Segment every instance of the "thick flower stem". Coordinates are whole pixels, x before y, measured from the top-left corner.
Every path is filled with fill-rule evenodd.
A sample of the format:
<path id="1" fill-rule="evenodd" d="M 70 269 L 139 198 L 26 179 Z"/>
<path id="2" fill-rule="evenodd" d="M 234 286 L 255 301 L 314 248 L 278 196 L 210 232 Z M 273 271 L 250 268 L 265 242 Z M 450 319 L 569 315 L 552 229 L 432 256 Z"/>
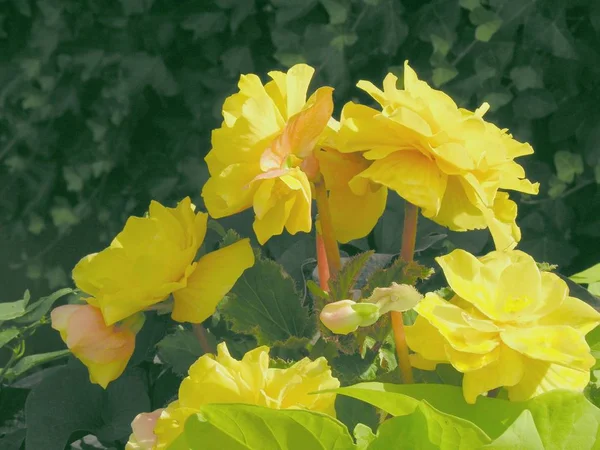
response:
<path id="1" fill-rule="evenodd" d="M 400 369 L 402 377 L 404 383 L 409 384 L 413 383 L 414 381 L 405 334 L 402 313 L 398 312 L 391 312 L 392 325 L 398 361 L 398 365 Z M 418 207 L 406 201 L 402 241 L 402 245 L 400 255 L 401 259 L 407 262 L 412 262 L 413 260 L 416 241 L 416 237 L 418 214 Z"/>
<path id="2" fill-rule="evenodd" d="M 333 224 L 329 207 L 327 192 L 323 178 L 319 177 L 314 183 L 315 189 L 315 194 L 322 236 L 328 263 L 330 275 L 335 277 L 341 268 L 341 259 L 338 244 L 335 236 Z"/>
<path id="3" fill-rule="evenodd" d="M 192 324 L 193 332 L 199 342 L 204 354 L 214 354 L 215 350 L 209 342 L 207 332 L 203 325 L 198 323 L 199 324 Z"/>
<path id="4" fill-rule="evenodd" d="M 319 278 L 319 283 L 320 287 L 323 291 L 328 292 L 329 290 L 329 286 L 328 282 L 330 277 L 330 275 L 325 246 L 323 238 L 319 229 L 321 225 L 317 225 L 316 238 L 316 244 L 317 262 Z"/>

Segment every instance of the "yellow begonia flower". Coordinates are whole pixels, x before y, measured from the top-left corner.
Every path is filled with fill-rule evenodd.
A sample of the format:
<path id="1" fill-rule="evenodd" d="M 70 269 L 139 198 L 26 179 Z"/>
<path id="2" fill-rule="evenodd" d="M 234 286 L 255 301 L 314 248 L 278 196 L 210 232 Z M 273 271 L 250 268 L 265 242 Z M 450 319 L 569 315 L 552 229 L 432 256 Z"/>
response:
<path id="1" fill-rule="evenodd" d="M 189 416 L 197 412 L 202 405 L 213 403 L 238 403 L 253 404 L 278 409 L 305 409 L 322 412 L 335 416 L 335 393 L 309 394 L 315 391 L 338 388 L 340 384 L 333 376 L 325 358 L 321 357 L 313 361 L 307 358 L 302 359 L 287 369 L 269 368 L 269 347 L 262 346 L 247 352 L 241 361 L 231 358 L 225 342 L 218 345 L 218 356 L 208 355 L 201 356 L 190 368 L 188 377 L 183 380 L 179 390 L 179 398 L 165 409 L 158 420 L 154 429 L 157 439 L 156 449 L 166 449 L 181 433 L 186 420 Z"/>
<path id="2" fill-rule="evenodd" d="M 368 168 L 351 180 L 350 188 L 357 191 L 366 179 L 394 190 L 403 198 L 421 208 L 424 216 L 455 231 L 489 228 L 497 248 L 501 250 L 513 248 L 520 239 L 520 231 L 515 222 L 518 207 L 501 189 L 515 190 L 530 194 L 538 194 L 539 186 L 528 181 L 522 168 L 513 158 L 533 153 L 530 144 L 516 142 L 509 133 L 482 119 L 489 106 L 485 104 L 474 112 L 459 108 L 450 97 L 419 80 L 415 72 L 405 62 L 404 89 L 400 90 L 396 87 L 397 77 L 390 73 L 384 79 L 382 91 L 369 82 L 361 80 L 357 86 L 370 94 L 382 107 L 382 111 L 352 103 L 346 104 L 342 112 L 341 126 L 338 137 L 338 150 L 345 153 L 362 152 L 365 159 L 374 161 Z"/>
<path id="3" fill-rule="evenodd" d="M 522 401 L 553 389 L 583 390 L 589 381 L 589 370 L 596 363 L 584 336 L 600 323 L 600 314 L 581 300 L 569 296 L 567 284 L 555 274 L 540 271 L 532 257 L 520 251 L 492 252 L 479 259 L 462 250 L 457 250 L 437 259 L 455 296 L 448 302 L 434 293 L 428 293 L 415 309 L 419 315 L 414 325 L 406 328 L 407 343 L 416 354 L 410 356 L 413 367 L 432 371 L 438 363 L 449 363 L 459 371 L 464 373 L 463 388 L 465 399 L 473 404 L 478 396 L 501 386 L 506 386 L 510 400 Z"/>
<path id="4" fill-rule="evenodd" d="M 241 75 L 238 92 L 227 98 L 223 106 L 223 124 L 212 135 L 212 149 L 205 158 L 211 176 L 203 188 L 202 195 L 209 213 L 216 218 L 228 216 L 253 207 L 255 215 L 254 228 L 258 241 L 263 244 L 272 236 L 281 234 L 285 228 L 289 233 L 308 232 L 312 229 L 311 205 L 313 196 L 310 183 L 319 175 L 319 163 L 327 166 L 328 162 L 314 154 L 324 146 L 331 147 L 339 124 L 331 118 L 333 104 L 331 87 L 320 87 L 306 100 L 309 85 L 314 72 L 313 68 L 304 64 L 299 64 L 290 68 L 287 73 L 276 71 L 268 72 L 272 80 L 264 85 L 256 75 Z M 359 168 L 362 158 L 345 157 L 338 153 L 334 166 L 336 176 L 326 175 L 326 187 L 330 189 L 334 220 L 339 224 L 346 220 L 352 209 L 348 202 L 356 208 L 362 206 L 378 210 L 370 228 L 364 233 L 365 225 L 338 238 L 343 242 L 368 233 L 383 210 L 386 193 L 379 189 L 362 187 L 353 193 L 347 189 L 347 181 L 369 165 Z M 352 226 L 361 221 L 351 220 Z M 344 226 L 338 226 L 339 230 L 345 231 Z M 329 147 L 328 153 L 336 151 Z M 375 196 L 371 191 L 379 192 Z"/>
<path id="5" fill-rule="evenodd" d="M 107 326 L 99 309 L 87 304 L 85 305 L 66 305 L 55 308 L 51 313 L 51 326 L 58 331 L 69 349 L 88 369 L 91 382 L 100 385 L 104 388 L 123 373 L 134 351 L 136 334 L 141 328 L 144 322 L 144 314 L 137 314 L 118 324 Z"/>
<path id="6" fill-rule="evenodd" d="M 213 313 L 218 303 L 231 288 L 244 271 L 254 263 L 254 256 L 248 238 L 202 256 L 198 261 L 193 262 L 206 234 L 208 214 L 195 212 L 189 198 L 185 198 L 174 208 L 168 208 L 154 201 L 150 205 L 148 217 L 130 217 L 123 230 L 112 242 L 109 247 L 98 253 L 85 256 L 73 269 L 73 278 L 78 288 L 95 297 L 90 303 L 100 308 L 107 326 L 115 323 L 164 300 L 172 293 L 174 298 L 172 316 L 175 321 L 201 323 Z"/>

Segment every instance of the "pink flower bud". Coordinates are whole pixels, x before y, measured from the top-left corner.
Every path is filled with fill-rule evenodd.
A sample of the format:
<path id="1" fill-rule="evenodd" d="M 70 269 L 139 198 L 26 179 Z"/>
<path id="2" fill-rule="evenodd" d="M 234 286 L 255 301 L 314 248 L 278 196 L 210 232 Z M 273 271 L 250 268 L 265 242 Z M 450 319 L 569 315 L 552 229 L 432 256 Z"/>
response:
<path id="1" fill-rule="evenodd" d="M 132 422 L 132 433 L 124 450 L 152 450 L 156 444 L 157 438 L 154 429 L 157 421 L 164 409 L 163 407 L 150 413 L 141 413 L 136 416 Z"/>
<path id="2" fill-rule="evenodd" d="M 358 327 L 372 325 L 379 317 L 379 308 L 376 304 L 370 303 L 357 303 L 351 300 L 343 300 L 325 305 L 320 315 L 320 320 L 328 329 L 337 334 L 348 334 L 357 330 Z"/>
<path id="3" fill-rule="evenodd" d="M 124 321 L 110 326 L 106 326 L 101 311 L 95 307 L 87 304 L 85 305 L 66 305 L 55 308 L 51 313 L 52 327 L 60 332 L 61 337 L 73 354 L 86 365 L 89 371 L 91 382 L 98 384 L 105 388 L 112 381 L 119 377 L 124 370 L 133 352 L 135 344 L 135 336 L 143 324 L 144 318 L 143 314 L 137 314 L 128 318 Z"/>

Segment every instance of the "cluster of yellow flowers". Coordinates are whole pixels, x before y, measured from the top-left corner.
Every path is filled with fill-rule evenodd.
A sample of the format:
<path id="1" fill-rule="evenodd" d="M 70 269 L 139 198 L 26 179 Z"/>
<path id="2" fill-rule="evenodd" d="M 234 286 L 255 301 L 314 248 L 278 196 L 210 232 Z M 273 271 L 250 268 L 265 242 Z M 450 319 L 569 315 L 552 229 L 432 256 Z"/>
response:
<path id="1" fill-rule="evenodd" d="M 260 244 L 286 230 L 292 234 L 311 231 L 313 224 L 312 203 L 316 197 L 320 215 L 328 215 L 338 243 L 367 236 L 384 212 L 389 188 L 422 211 L 424 216 L 454 231 L 489 228 L 497 250 L 479 259 L 460 249 L 438 259 L 454 295 L 449 302 L 432 292 L 422 297 L 412 286 L 395 285 L 377 290 L 360 303 L 349 299 L 326 306 L 321 313 L 321 321 L 334 332 L 346 334 L 375 322 L 384 313 L 414 308 L 418 314 L 416 322 L 405 330 L 412 366 L 431 371 L 438 363 L 448 363 L 464 374 L 463 389 L 468 403 L 496 388 L 506 386 L 511 400 L 523 400 L 555 388 L 584 389 L 594 361 L 584 336 L 600 323 L 600 314 L 585 303 L 568 295 L 567 285 L 555 274 L 540 271 L 532 257 L 514 248 L 520 239 L 516 206 L 505 191 L 509 189 L 536 195 L 539 187 L 525 178 L 524 169 L 513 159 L 533 152 L 532 148 L 482 118 L 489 106 L 484 104 L 474 112 L 459 108 L 450 97 L 419 80 L 415 72 L 405 63 L 404 89 L 398 89 L 395 75 L 385 77 L 382 91 L 366 80 L 357 84 L 380 104 L 381 110 L 353 103 L 344 105 L 339 122 L 333 118 L 333 88 L 320 87 L 307 99 L 308 88 L 315 69 L 301 63 L 284 72 L 270 72 L 271 81 L 264 85 L 256 75 L 242 75 L 238 91 L 224 101 L 222 126 L 212 133 L 212 148 L 206 158 L 211 176 L 201 192 L 208 212 L 216 219 L 254 208 L 254 231 Z M 88 366 L 92 381 L 105 386 L 122 373 L 133 351 L 136 333 L 143 324 L 143 310 L 169 308 L 175 321 L 200 323 L 212 315 L 216 307 L 246 269 L 255 264 L 248 238 L 195 259 L 206 234 L 208 214 L 196 212 L 188 197 L 171 209 L 152 201 L 147 218 L 132 217 L 107 249 L 82 259 L 73 271 L 74 282 L 88 297 L 85 305 L 68 305 L 54 309 L 51 321 L 74 354 Z M 308 395 L 312 392 L 339 387 L 324 358 L 299 361 L 287 369 L 269 368 L 268 348 L 262 346 L 247 353 L 240 362 L 232 358 L 223 342 L 216 356 L 204 355 L 194 364 L 180 387 L 178 400 L 163 409 L 136 418 L 128 449 L 163 449 L 181 434 L 184 420 L 206 403 L 249 403 L 275 408 L 302 408 L 334 414 L 334 394 Z M 324 192 L 324 203 L 319 203 L 319 192 Z"/>
<path id="2" fill-rule="evenodd" d="M 305 409 L 321 412 L 335 416 L 335 393 L 310 394 L 316 391 L 334 389 L 340 386 L 339 381 L 331 375 L 331 371 L 325 358 L 321 357 L 314 361 L 304 358 L 286 369 L 270 368 L 269 349 L 264 346 L 256 348 L 246 353 L 240 362 L 231 357 L 225 342 L 218 345 L 218 356 L 206 355 L 201 357 L 189 368 L 189 376 L 183 380 L 179 389 L 179 398 L 164 409 L 139 415 L 133 422 L 133 432 L 125 450 L 134 450 L 165 449 L 182 434 L 185 421 L 191 415 L 198 412 L 202 405 L 213 403 L 242 403 L 258 405 L 278 409 Z"/>

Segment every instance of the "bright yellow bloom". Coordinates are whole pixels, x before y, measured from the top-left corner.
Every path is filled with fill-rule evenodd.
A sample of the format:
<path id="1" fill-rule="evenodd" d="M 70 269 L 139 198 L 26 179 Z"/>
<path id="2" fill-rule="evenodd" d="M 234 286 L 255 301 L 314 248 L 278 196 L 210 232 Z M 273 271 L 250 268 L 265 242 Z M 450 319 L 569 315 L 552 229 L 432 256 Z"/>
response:
<path id="1" fill-rule="evenodd" d="M 520 251 L 492 252 L 479 259 L 462 250 L 457 250 L 437 259 L 455 296 L 448 302 L 434 293 L 429 293 L 415 308 L 419 315 L 414 325 L 406 328 L 407 343 L 417 353 L 410 358 L 414 366 L 426 370 L 433 370 L 437 363 L 450 363 L 459 371 L 464 373 L 463 388 L 465 399 L 472 404 L 477 396 L 499 387 L 506 387 L 511 400 L 522 401 L 553 389 L 583 390 L 589 381 L 589 371 L 595 362 L 584 336 L 600 323 L 600 314 L 581 300 L 569 296 L 567 284 L 555 274 L 540 271 L 532 257 Z"/>
<path id="2" fill-rule="evenodd" d="M 323 146 L 331 147 L 338 125 L 331 117 L 333 109 L 332 88 L 322 87 L 316 90 L 307 101 L 306 97 L 314 69 L 304 64 L 297 64 L 286 73 L 275 71 L 268 73 L 272 80 L 264 85 L 256 75 L 242 75 L 239 82 L 239 92 L 226 99 L 223 108 L 224 123 L 212 135 L 212 148 L 206 159 L 211 176 L 204 187 L 202 193 L 207 209 L 214 218 L 225 217 L 253 207 L 255 215 L 254 228 L 258 240 L 262 245 L 271 237 L 282 233 L 285 228 L 289 233 L 310 232 L 312 225 L 311 209 L 312 197 L 311 182 L 319 176 L 319 163 L 328 165 L 321 157 L 316 161 L 315 151 L 320 152 Z M 331 201 L 340 209 L 333 212 L 335 221 L 341 222 L 348 213 L 348 199 L 356 205 L 382 209 L 385 204 L 385 192 L 381 192 L 375 199 L 365 187 L 356 188 L 354 195 L 347 188 L 348 169 L 352 177 L 361 171 L 351 171 L 360 161 L 338 155 L 335 171 L 343 178 L 337 179 L 326 175 L 326 186 L 332 193 Z M 363 231 L 364 226 L 339 238 L 344 241 L 352 239 Z"/>
<path id="3" fill-rule="evenodd" d="M 338 150 L 348 153 L 363 152 L 364 158 L 375 162 L 350 182 L 351 190 L 366 179 L 394 190 L 406 200 L 422 208 L 423 215 L 455 231 L 489 228 L 498 249 L 512 249 L 520 239 L 520 231 L 515 222 L 517 207 L 501 189 L 515 190 L 536 195 L 540 187 L 527 181 L 522 167 L 513 161 L 516 157 L 533 153 L 530 145 L 517 142 L 507 132 L 482 119 L 489 106 L 485 104 L 474 112 L 458 108 L 451 98 L 418 79 L 416 73 L 405 63 L 404 90 L 396 88 L 397 77 L 390 73 L 385 78 L 382 91 L 369 82 L 361 80 L 357 85 L 372 96 L 382 107 L 382 111 L 350 102 L 343 108 Z"/>
<path id="4" fill-rule="evenodd" d="M 107 326 L 115 323 L 164 300 L 172 293 L 174 298 L 172 317 L 176 321 L 199 323 L 209 317 L 214 311 L 218 303 L 231 288 L 246 268 L 253 265 L 254 257 L 249 241 L 245 239 L 205 255 L 195 262 L 196 255 L 205 237 L 208 217 L 206 213 L 195 213 L 189 197 L 179 202 L 176 208 L 167 208 L 154 201 L 150 204 L 148 217 L 130 217 L 123 230 L 112 242 L 109 247 L 98 253 L 85 256 L 73 270 L 73 279 L 78 287 L 94 297 L 92 304 L 100 308 Z"/>
<path id="5" fill-rule="evenodd" d="M 287 369 L 269 368 L 269 348 L 262 346 L 250 351 L 239 361 L 231 357 L 225 343 L 218 345 L 218 356 L 206 355 L 199 358 L 189 369 L 189 376 L 183 380 L 179 390 L 179 399 L 168 406 L 157 421 L 154 431 L 158 438 L 156 449 L 165 449 L 182 432 L 185 421 L 189 416 L 197 412 L 202 405 L 212 403 L 240 403 L 253 404 L 278 409 L 305 409 L 322 412 L 335 416 L 335 394 L 309 394 L 316 391 L 339 388 L 339 381 L 332 374 L 325 358 L 321 357 L 313 361 L 305 357 Z"/>
<path id="6" fill-rule="evenodd" d="M 55 308 L 51 313 L 51 324 L 53 328 L 59 331 L 62 339 L 73 354 L 88 368 L 91 382 L 100 385 L 104 388 L 123 373 L 134 351 L 136 334 L 141 328 L 144 322 L 144 314 L 138 314 L 121 323 L 109 326 L 105 324 L 99 308 L 87 305 L 66 305 Z"/>

